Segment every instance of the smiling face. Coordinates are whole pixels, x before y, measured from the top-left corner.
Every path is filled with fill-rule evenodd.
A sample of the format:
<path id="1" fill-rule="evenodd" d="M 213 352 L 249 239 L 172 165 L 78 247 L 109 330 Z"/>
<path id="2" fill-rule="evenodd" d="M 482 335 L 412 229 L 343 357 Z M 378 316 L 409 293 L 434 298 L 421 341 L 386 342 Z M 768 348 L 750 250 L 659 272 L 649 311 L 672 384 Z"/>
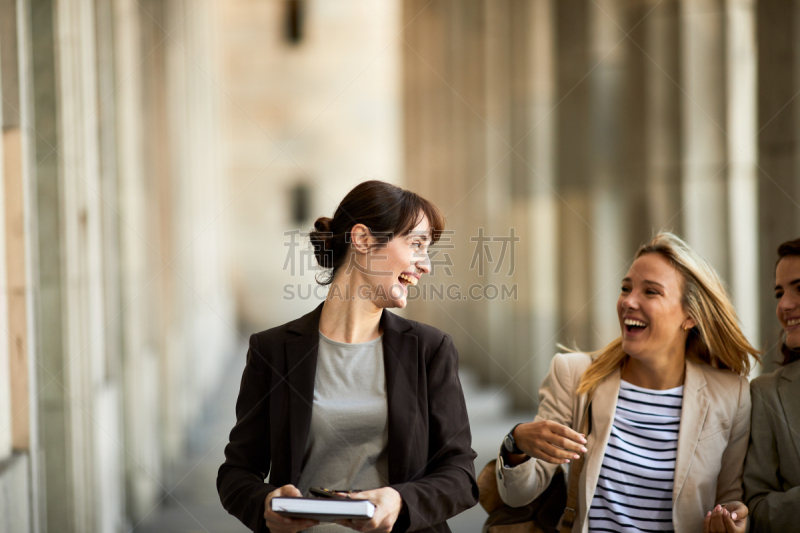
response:
<path id="1" fill-rule="evenodd" d="M 362 291 L 358 297 L 369 296 L 378 308 L 403 308 L 407 305 L 408 285 L 417 285 L 422 274 L 430 273 L 430 262 L 428 254 L 428 247 L 431 241 L 431 233 L 428 219 L 423 216 L 415 228 L 407 235 L 394 237 L 383 247 L 373 249 L 369 254 L 368 267 L 360 273 L 362 278 L 369 286 L 369 291 Z"/>
<path id="2" fill-rule="evenodd" d="M 776 314 L 786 334 L 786 344 L 789 348 L 796 349 L 800 348 L 800 256 L 787 256 L 779 260 L 776 269 L 775 295 L 778 300 Z"/>
<path id="3" fill-rule="evenodd" d="M 625 353 L 634 358 L 643 361 L 653 361 L 662 357 L 683 357 L 688 332 L 685 328 L 690 328 L 696 325 L 682 306 L 682 297 L 684 281 L 681 274 L 668 260 L 658 253 L 648 253 L 637 258 L 632 265 L 622 283 L 621 293 L 617 303 L 617 309 L 622 335 L 622 348 Z"/>

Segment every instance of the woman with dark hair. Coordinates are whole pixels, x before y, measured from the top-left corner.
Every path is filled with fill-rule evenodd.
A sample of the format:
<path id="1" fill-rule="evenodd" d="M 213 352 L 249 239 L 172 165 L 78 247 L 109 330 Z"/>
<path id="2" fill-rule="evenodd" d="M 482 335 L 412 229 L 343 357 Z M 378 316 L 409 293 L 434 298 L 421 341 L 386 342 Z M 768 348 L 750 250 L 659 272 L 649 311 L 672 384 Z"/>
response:
<path id="1" fill-rule="evenodd" d="M 331 285 L 326 300 L 312 312 L 286 324 L 252 335 L 236 409 L 237 418 L 216 483 L 224 507 L 252 530 L 291 533 L 302 530 L 328 533 L 352 528 L 361 531 L 409 531 L 448 532 L 447 519 L 476 504 L 478 498 L 468 417 L 458 374 L 458 356 L 451 337 L 433 327 L 398 317 L 387 309 L 406 306 L 409 285 L 416 285 L 421 275 L 431 272 L 427 248 L 439 238 L 445 219 L 434 205 L 412 192 L 378 181 L 369 181 L 356 186 L 342 201 L 332 218 L 319 217 L 310 236 L 318 263 L 329 272 L 318 282 Z M 369 500 L 377 506 L 372 520 L 320 525 L 313 521 L 286 518 L 269 510 L 269 501 L 276 496 L 307 496 L 311 487 L 354 492 L 349 497 Z"/>
<path id="2" fill-rule="evenodd" d="M 751 514 L 752 532 L 781 532 L 798 531 L 797 516 L 800 511 L 800 385 L 800 290 L 800 238 L 780 244 L 775 272 L 775 295 L 777 302 L 776 315 L 783 329 L 781 350 L 783 358 L 781 367 L 773 373 L 760 376 L 751 382 L 752 410 L 751 437 L 745 465 L 744 478 L 745 499 Z"/>

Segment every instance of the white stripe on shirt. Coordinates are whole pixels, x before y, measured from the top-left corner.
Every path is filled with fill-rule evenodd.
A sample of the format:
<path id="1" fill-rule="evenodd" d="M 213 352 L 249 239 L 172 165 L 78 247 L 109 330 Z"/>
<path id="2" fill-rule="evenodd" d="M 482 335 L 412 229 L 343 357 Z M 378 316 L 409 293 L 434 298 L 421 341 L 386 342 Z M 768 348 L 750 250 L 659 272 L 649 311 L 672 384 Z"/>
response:
<path id="1" fill-rule="evenodd" d="M 673 531 L 672 512 L 672 496 L 684 386 L 662 391 L 638 387 L 622 380 L 620 388 L 615 416 L 589 513 L 589 532 L 618 532 L 627 533 Z"/>

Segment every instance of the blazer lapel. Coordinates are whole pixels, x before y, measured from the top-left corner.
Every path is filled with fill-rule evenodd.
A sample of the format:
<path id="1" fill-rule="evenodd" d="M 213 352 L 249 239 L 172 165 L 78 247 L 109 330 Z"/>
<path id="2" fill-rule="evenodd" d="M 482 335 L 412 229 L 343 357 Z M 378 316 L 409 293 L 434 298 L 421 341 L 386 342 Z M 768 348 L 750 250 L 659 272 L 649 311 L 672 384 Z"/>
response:
<path id="1" fill-rule="evenodd" d="M 383 349 L 387 392 L 389 435 L 388 453 L 389 473 L 389 483 L 394 484 L 410 480 L 417 472 L 408 473 L 412 455 L 414 442 L 418 401 L 417 395 L 418 377 L 418 337 L 407 332 L 411 329 L 411 323 L 398 317 L 385 309 L 380 320 L 383 331 Z"/>
<path id="2" fill-rule="evenodd" d="M 588 513 L 598 480 L 606 447 L 609 439 L 617 404 L 620 386 L 621 376 L 620 370 L 616 370 L 596 387 L 592 400 L 592 425 L 591 432 L 587 438 L 587 451 L 584 469 L 581 475 L 584 481 L 580 484 L 584 487 L 583 496 L 583 508 L 581 512 L 584 516 Z"/>
<path id="3" fill-rule="evenodd" d="M 797 421 L 800 421 L 800 381 L 797 380 L 800 378 L 800 366 L 795 365 L 783 373 L 781 383 L 778 388 L 779 398 L 785 414 L 785 419 L 789 424 L 789 431 L 796 450 L 800 455 L 800 425 L 797 425 Z"/>
<path id="4" fill-rule="evenodd" d="M 295 335 L 285 342 L 286 371 L 286 379 L 289 385 L 289 422 L 292 483 L 296 485 L 299 478 L 310 428 L 319 344 L 319 321 L 322 308 L 322 303 L 316 309 L 299 320 L 288 329 L 288 336 Z"/>
<path id="5" fill-rule="evenodd" d="M 675 468 L 673 496 L 673 507 L 676 501 L 688 474 L 700 434 L 708 411 L 709 401 L 705 388 L 707 384 L 703 371 L 699 364 L 687 359 L 685 369 L 684 391 L 678 441 L 678 447 Z"/>

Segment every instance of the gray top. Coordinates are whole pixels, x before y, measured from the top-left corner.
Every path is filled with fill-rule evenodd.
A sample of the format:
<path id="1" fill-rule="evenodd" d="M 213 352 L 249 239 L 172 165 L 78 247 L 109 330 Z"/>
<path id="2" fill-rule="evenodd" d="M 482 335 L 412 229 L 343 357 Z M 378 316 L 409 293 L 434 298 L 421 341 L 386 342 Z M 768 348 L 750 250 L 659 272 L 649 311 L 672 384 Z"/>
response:
<path id="1" fill-rule="evenodd" d="M 388 486 L 388 409 L 383 355 L 382 336 L 365 343 L 343 343 L 331 340 L 320 333 L 311 422 L 298 489 L 307 497 L 310 487 L 344 490 L 368 490 Z M 331 524 L 311 528 L 315 533 L 352 530 Z"/>

